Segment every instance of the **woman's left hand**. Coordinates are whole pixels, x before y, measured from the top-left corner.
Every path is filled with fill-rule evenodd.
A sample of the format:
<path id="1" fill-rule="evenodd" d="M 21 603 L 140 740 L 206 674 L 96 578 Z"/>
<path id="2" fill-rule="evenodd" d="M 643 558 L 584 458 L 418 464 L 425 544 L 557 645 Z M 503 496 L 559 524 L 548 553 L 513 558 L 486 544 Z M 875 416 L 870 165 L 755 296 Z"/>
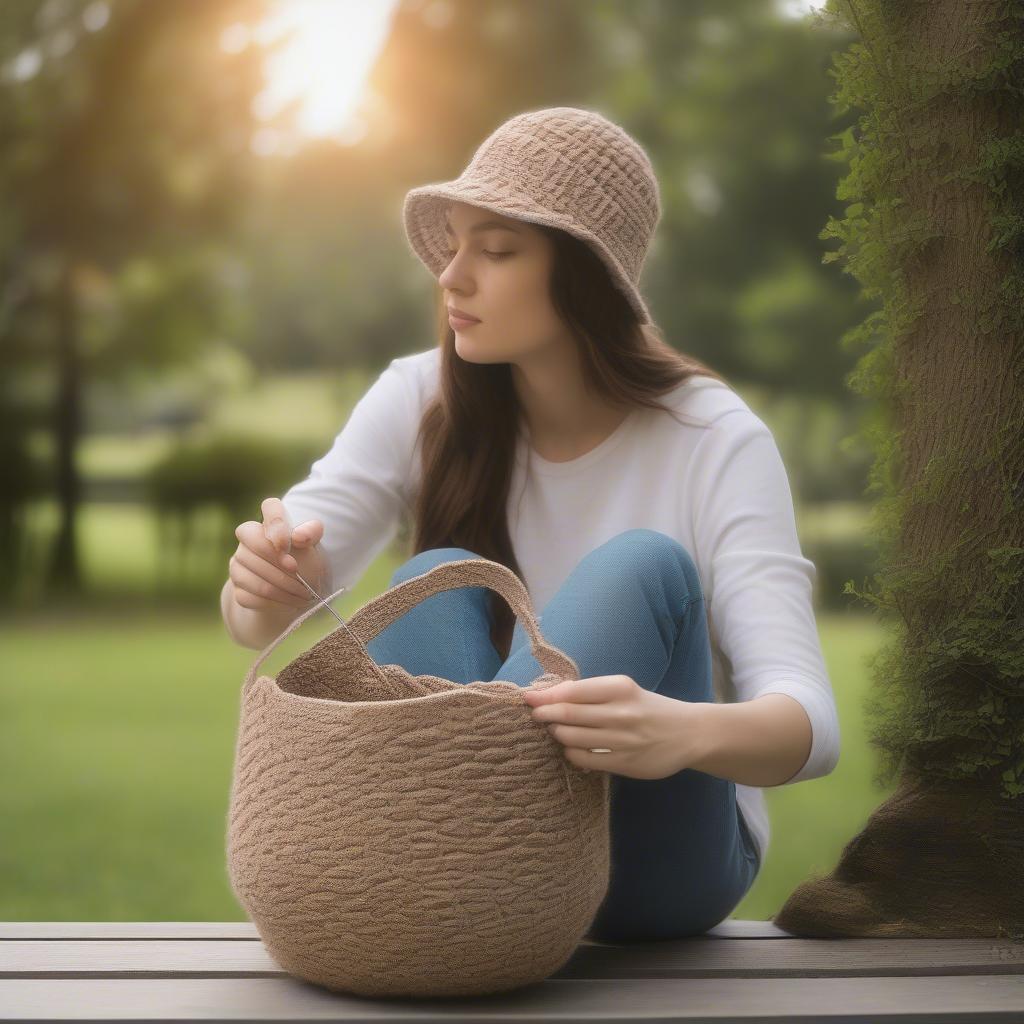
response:
<path id="1" fill-rule="evenodd" d="M 610 675 L 564 681 L 545 690 L 524 690 L 524 701 L 531 706 L 533 719 L 546 724 L 551 735 L 565 747 L 565 757 L 580 768 L 603 770 L 638 779 L 657 779 L 670 776 L 696 763 L 702 754 L 706 737 L 707 719 L 704 712 L 708 705 L 683 701 L 645 690 L 630 677 L 623 675 Z M 592 753 L 590 748 L 610 748 L 611 753 Z"/>

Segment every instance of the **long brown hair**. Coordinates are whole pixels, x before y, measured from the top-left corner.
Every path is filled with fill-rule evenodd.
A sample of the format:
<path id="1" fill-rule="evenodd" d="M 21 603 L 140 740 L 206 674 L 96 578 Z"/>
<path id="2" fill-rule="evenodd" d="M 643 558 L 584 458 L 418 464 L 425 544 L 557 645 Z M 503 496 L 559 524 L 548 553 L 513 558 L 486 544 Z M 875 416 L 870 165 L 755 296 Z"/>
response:
<path id="1" fill-rule="evenodd" d="M 413 554 L 435 547 L 462 547 L 506 566 L 523 578 L 510 539 L 506 512 L 521 412 L 508 363 L 478 364 L 464 360 L 456 354 L 454 332 L 447 322 L 443 290 L 438 291 L 438 309 L 441 357 L 439 392 L 425 410 L 419 427 L 422 444 L 422 484 L 413 508 Z M 696 375 L 710 376 L 728 385 L 726 379 L 694 358 L 682 354 L 665 342 L 658 328 L 641 322 L 623 293 L 615 287 L 603 262 L 587 244 L 565 231 L 545 225 L 535 225 L 551 238 L 555 250 L 549 289 L 553 306 L 577 339 L 587 388 L 614 406 L 658 408 L 677 418 L 675 411 L 656 399 Z M 503 660 L 508 657 L 515 619 L 507 603 L 492 590 L 490 594 L 493 626 L 491 639 Z"/>

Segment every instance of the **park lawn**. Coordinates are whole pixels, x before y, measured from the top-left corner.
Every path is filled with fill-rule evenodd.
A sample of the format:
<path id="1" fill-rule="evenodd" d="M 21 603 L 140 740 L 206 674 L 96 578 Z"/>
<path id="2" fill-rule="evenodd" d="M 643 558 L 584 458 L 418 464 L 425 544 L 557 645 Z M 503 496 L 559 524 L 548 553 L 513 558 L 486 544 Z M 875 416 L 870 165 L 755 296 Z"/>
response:
<path id="1" fill-rule="evenodd" d="M 217 588 L 201 610 L 70 611 L 22 613 L 0 626 L 0 646 L 5 652 L 5 685 L 0 691 L 8 781 L 0 798 L 6 841 L 0 845 L 0 920 L 245 920 L 229 886 L 225 863 L 227 812 L 241 684 L 257 653 L 233 644 L 221 623 Z M 829 871 L 843 847 L 886 794 L 871 787 L 873 759 L 865 741 L 861 707 L 868 682 L 867 657 L 883 638 L 879 626 L 862 614 L 818 614 L 818 623 L 842 723 L 842 754 L 836 771 L 826 778 L 766 790 L 772 822 L 772 844 L 760 876 L 733 916 L 756 919 L 770 918 L 796 884 L 813 873 Z M 389 551 L 374 561 L 354 592 L 338 599 L 334 606 L 345 617 L 387 586 L 396 561 Z M 337 624 L 323 612 L 292 635 L 266 662 L 271 674 Z"/>

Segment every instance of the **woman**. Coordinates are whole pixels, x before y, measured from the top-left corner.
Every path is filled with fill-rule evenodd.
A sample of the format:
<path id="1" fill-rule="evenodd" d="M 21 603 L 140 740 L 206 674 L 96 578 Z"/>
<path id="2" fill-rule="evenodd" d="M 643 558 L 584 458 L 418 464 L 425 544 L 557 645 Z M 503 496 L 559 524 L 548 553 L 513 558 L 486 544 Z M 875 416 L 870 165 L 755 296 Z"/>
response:
<path id="1" fill-rule="evenodd" d="M 770 833 L 761 787 L 828 775 L 838 758 L 838 722 L 811 606 L 814 565 L 800 553 L 786 471 L 769 429 L 718 374 L 662 341 L 637 287 L 641 268 L 661 211 L 657 181 L 646 153 L 625 131 L 596 112 L 560 106 L 514 116 L 484 141 L 459 179 L 412 189 L 404 202 L 405 228 L 412 249 L 438 279 L 442 321 L 440 347 L 393 360 L 358 404 L 329 452 L 283 498 L 264 501 L 264 523 L 242 523 L 225 595 L 229 631 L 263 645 L 312 602 L 296 571 L 325 593 L 353 584 L 394 535 L 403 509 L 412 515 L 414 555 L 392 575 L 392 586 L 448 560 L 479 556 L 506 564 L 525 581 L 546 639 L 575 659 L 582 676 L 528 698 L 574 764 L 611 772 L 611 875 L 608 892 L 589 935 L 610 942 L 696 935 L 726 918 L 747 892 L 760 868 Z M 507 604 L 487 588 L 462 588 L 433 595 L 372 639 L 367 651 L 376 662 L 465 682 L 498 678 L 526 686 L 542 672 Z"/>

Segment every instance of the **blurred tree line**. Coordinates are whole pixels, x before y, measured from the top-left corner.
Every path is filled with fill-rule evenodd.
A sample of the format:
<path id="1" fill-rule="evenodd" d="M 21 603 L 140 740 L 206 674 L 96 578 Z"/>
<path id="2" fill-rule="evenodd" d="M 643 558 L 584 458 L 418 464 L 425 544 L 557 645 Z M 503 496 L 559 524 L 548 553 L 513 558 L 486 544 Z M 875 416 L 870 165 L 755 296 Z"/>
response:
<path id="1" fill-rule="evenodd" d="M 95 421 L 117 422 L 119 404 L 140 388 L 229 354 L 259 376 L 307 369 L 380 371 L 393 356 L 434 346 L 431 279 L 407 247 L 401 220 L 402 198 L 411 186 L 456 176 L 485 136 L 516 111 L 559 104 L 598 108 L 637 136 L 651 155 L 662 189 L 664 212 L 645 271 L 644 290 L 668 339 L 768 402 L 793 395 L 791 436 L 816 447 L 820 475 L 804 479 L 799 451 L 784 448 L 799 496 L 861 498 L 867 455 L 835 459 L 836 448 L 856 427 L 857 408 L 843 381 L 854 364 L 838 339 L 864 316 L 855 282 L 823 263 L 822 227 L 840 208 L 835 196 L 840 171 L 829 138 L 845 130 L 828 105 L 830 55 L 850 42 L 841 27 L 786 18 L 763 0 L 400 0 L 361 103 L 368 131 L 357 145 L 314 140 L 291 156 L 256 153 L 252 136 L 288 126 L 291 110 L 267 122 L 253 114 L 269 44 L 256 42 L 229 52 L 220 45 L 225 30 L 238 22 L 253 25 L 272 8 L 268 0 L 10 0 L 0 7 L 0 128 L 3 132 L 0 324 L 0 426 L 6 473 L 0 501 L 0 578 L 17 578 L 27 504 L 45 494 L 57 498 L 61 515 L 45 570 L 51 589 L 81 587 L 75 525 L 83 490 L 75 452 Z M 193 493 L 250 510 L 267 493 L 258 450 L 249 475 L 234 439 L 209 444 L 205 464 L 194 448 L 151 480 L 151 501 L 171 508 L 174 479 L 186 493 L 181 465 L 194 465 Z M 309 467 L 309 451 L 278 462 L 279 492 Z M 30 439 L 41 432 L 52 438 L 52 458 L 36 456 Z M 99 394 L 111 407 L 88 405 Z"/>

